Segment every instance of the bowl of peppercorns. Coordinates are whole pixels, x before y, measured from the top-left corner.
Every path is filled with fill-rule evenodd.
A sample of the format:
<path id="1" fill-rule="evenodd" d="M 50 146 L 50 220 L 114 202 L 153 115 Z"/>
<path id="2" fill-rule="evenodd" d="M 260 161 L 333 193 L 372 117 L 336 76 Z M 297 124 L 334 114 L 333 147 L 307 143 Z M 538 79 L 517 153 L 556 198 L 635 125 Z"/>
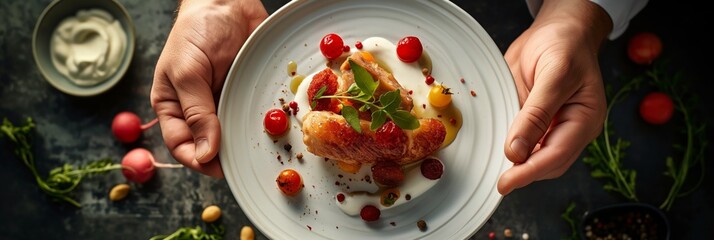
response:
<path id="1" fill-rule="evenodd" d="M 590 211 L 586 212 L 581 222 L 580 231 L 582 238 L 587 240 L 594 239 L 630 239 L 634 240 L 639 239 L 664 240 L 670 239 L 670 227 L 669 222 L 664 213 L 657 208 L 648 204 L 640 203 L 621 203 L 603 207 Z"/>

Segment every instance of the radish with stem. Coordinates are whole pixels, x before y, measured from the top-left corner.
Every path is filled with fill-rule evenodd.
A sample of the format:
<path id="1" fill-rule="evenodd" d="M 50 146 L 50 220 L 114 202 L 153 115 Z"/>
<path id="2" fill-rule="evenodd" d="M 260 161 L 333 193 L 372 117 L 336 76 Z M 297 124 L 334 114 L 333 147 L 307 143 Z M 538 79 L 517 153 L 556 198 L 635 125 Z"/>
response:
<path id="1" fill-rule="evenodd" d="M 161 163 L 157 162 L 151 152 L 144 148 L 135 148 L 129 152 L 123 157 L 121 165 L 122 165 L 122 172 L 126 179 L 133 182 L 140 183 L 146 182 L 152 178 L 155 172 L 156 168 L 180 168 L 184 165 Z"/>
<path id="2" fill-rule="evenodd" d="M 125 111 L 117 114 L 114 118 L 112 122 L 112 132 L 115 137 L 121 142 L 126 144 L 135 142 L 140 137 L 142 132 L 156 124 L 158 122 L 158 118 L 155 118 L 147 123 L 143 125 L 140 119 L 135 113 Z"/>

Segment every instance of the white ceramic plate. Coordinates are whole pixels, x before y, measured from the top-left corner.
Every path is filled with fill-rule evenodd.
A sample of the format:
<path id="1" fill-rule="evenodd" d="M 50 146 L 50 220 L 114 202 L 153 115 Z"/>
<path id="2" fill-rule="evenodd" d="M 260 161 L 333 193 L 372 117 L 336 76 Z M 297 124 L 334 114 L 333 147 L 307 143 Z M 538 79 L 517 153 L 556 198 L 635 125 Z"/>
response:
<path id="1" fill-rule="evenodd" d="M 501 196 L 496 189 L 497 178 L 510 166 L 502 148 L 508 128 L 518 109 L 518 101 L 514 83 L 501 53 L 484 29 L 468 14 L 450 2 L 438 0 L 356 1 L 331 1 L 309 0 L 290 2 L 270 16 L 248 40 L 237 56 L 224 85 L 218 111 L 222 126 L 221 162 L 226 179 L 238 203 L 252 222 L 271 239 L 371 239 L 375 238 L 408 239 L 464 239 L 474 234 L 488 219 L 500 202 Z M 444 160 L 445 174 L 435 188 L 403 205 L 383 212 L 379 221 L 366 223 L 359 217 L 347 216 L 335 204 L 334 196 L 341 188 L 334 183 L 340 180 L 334 172 L 335 167 L 305 150 L 297 120 L 291 119 L 291 130 L 276 143 L 264 132 L 262 123 L 265 111 L 280 106 L 278 98 L 290 100 L 293 96 L 289 89 L 290 78 L 287 73 L 287 62 L 298 61 L 298 73 L 306 75 L 324 68 L 326 60 L 320 53 L 318 45 L 321 38 L 331 32 L 340 34 L 347 44 L 353 47 L 355 42 L 374 36 L 390 39 L 396 43 L 403 36 L 414 35 L 419 37 L 434 63 L 433 75 L 454 90 L 453 103 L 462 111 L 464 123 L 455 141 L 439 152 L 439 157 Z M 279 172 L 287 168 L 296 169 L 303 177 L 305 187 L 299 196 L 287 197 L 280 192 L 275 182 Z M 429 224 L 427 231 L 420 231 L 415 224 L 421 218 Z M 293 146 L 291 154 L 282 149 L 286 142 Z M 306 156 L 301 162 L 294 155 L 299 152 Z M 470 96 L 471 89 L 478 93 L 476 97 Z M 463 76 L 465 83 L 458 82 Z"/>

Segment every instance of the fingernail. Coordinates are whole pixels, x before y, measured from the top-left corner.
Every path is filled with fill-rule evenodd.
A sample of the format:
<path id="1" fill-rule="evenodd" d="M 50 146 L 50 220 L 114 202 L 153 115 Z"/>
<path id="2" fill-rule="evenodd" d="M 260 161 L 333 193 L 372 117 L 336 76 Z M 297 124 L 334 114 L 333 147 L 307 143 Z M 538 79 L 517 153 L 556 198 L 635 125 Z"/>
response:
<path id="1" fill-rule="evenodd" d="M 520 159 L 524 161 L 527 157 L 529 153 L 529 148 L 524 138 L 518 137 L 512 141 L 510 145 L 511 151 L 515 153 L 518 157 Z"/>
<path id="2" fill-rule="evenodd" d="M 200 163 L 204 163 L 208 161 L 207 160 L 203 159 L 209 150 L 209 147 L 207 139 L 201 139 L 196 142 L 195 155 L 195 160 Z"/>

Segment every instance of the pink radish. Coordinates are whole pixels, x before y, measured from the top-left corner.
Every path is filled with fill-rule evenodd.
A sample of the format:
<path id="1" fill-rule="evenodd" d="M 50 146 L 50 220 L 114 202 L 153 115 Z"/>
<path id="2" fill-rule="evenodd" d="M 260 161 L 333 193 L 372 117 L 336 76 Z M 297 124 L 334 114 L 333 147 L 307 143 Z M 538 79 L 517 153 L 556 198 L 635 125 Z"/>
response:
<path id="1" fill-rule="evenodd" d="M 142 125 L 141 121 L 137 115 L 131 112 L 125 111 L 117 114 L 114 118 L 112 122 L 112 132 L 115 137 L 121 142 L 126 144 L 135 142 L 140 137 L 142 132 L 147 129 L 151 127 L 158 122 L 158 118 L 156 118 L 146 124 Z"/>
<path id="2" fill-rule="evenodd" d="M 121 165 L 122 165 L 122 172 L 126 179 L 133 182 L 140 183 L 146 182 L 152 178 L 155 172 L 156 168 L 180 168 L 184 166 L 177 164 L 158 163 L 151 152 L 144 148 L 135 148 L 129 152 L 123 157 Z"/>

